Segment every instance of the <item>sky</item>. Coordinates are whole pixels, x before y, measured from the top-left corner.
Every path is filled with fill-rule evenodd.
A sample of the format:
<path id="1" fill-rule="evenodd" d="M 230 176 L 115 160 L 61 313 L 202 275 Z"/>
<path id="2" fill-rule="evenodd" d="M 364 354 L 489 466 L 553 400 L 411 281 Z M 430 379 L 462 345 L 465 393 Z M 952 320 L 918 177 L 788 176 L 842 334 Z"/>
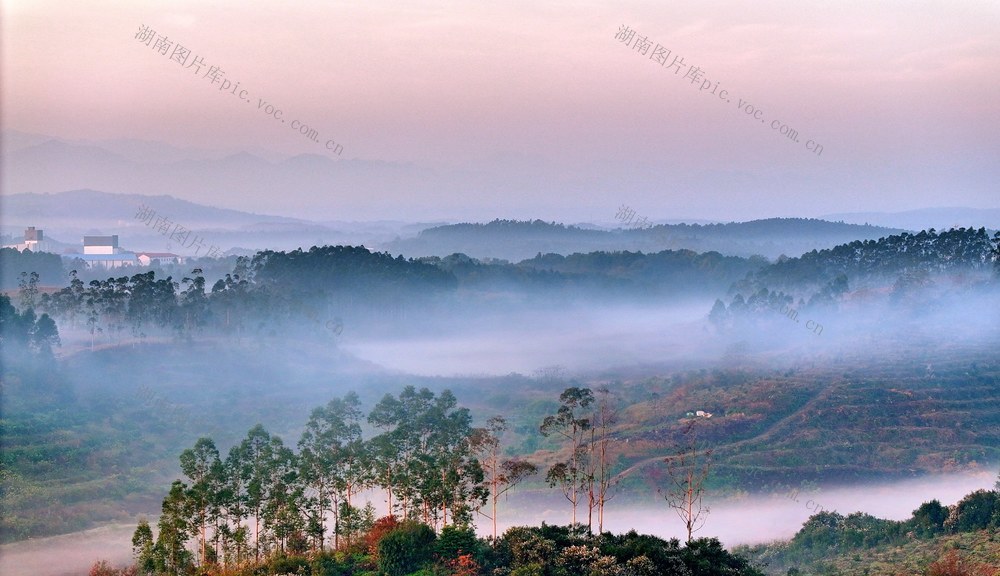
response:
<path id="1" fill-rule="evenodd" d="M 0 127 L 68 139 L 141 139 L 202 148 L 274 150 L 284 154 L 326 154 L 342 145 L 339 159 L 400 163 L 452 173 L 517 180 L 518 192 L 425 192 L 411 204 L 360 211 L 367 218 L 448 215 L 484 220 L 512 216 L 566 221 L 608 218 L 623 203 L 652 218 L 748 219 L 775 216 L 816 216 L 830 212 L 895 211 L 938 206 L 1000 207 L 1000 106 L 1000 1 L 810 2 L 507 1 L 503 2 L 271 2 L 3 0 Z M 191 50 L 185 65 L 170 59 L 177 44 Z M 356 208 L 378 190 L 351 190 Z M 135 37 L 143 26 L 156 32 L 149 46 Z M 317 143 L 295 130 L 304 124 L 318 133 Z M 171 42 L 166 55 L 152 47 L 160 36 Z M 215 84 L 206 74 L 213 66 L 225 73 Z"/>

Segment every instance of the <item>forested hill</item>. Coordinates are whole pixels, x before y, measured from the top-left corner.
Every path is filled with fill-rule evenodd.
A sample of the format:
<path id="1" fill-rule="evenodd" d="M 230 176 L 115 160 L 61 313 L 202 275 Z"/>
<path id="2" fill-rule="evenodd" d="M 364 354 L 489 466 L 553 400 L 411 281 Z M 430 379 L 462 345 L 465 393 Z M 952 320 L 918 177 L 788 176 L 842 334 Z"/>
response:
<path id="1" fill-rule="evenodd" d="M 322 294 L 326 293 L 346 295 L 361 290 L 370 298 L 375 294 L 391 296 L 406 296 L 408 292 L 451 290 L 456 286 L 455 278 L 449 273 L 437 267 L 398 256 L 394 258 L 386 253 L 372 252 L 363 247 L 343 246 L 313 247 L 309 251 L 297 250 L 287 252 L 263 251 L 256 254 L 250 263 L 250 277 L 259 288 L 293 289 L 305 293 Z"/>
<path id="2" fill-rule="evenodd" d="M 540 221 L 495 220 L 485 224 L 454 224 L 426 229 L 414 238 L 397 240 L 386 245 L 384 249 L 413 256 L 444 256 L 458 252 L 479 258 L 498 258 L 517 261 L 542 253 L 570 254 L 598 251 L 632 251 L 657 252 L 669 249 L 685 249 L 701 252 L 715 251 L 722 254 L 747 257 L 757 254 L 772 258 L 798 255 L 814 249 L 822 249 L 857 240 L 872 240 L 898 233 L 903 230 L 802 218 L 774 218 L 739 223 L 713 224 L 669 224 L 644 227 L 628 226 L 615 230 L 600 230 Z"/>
<path id="3" fill-rule="evenodd" d="M 503 261 L 474 259 L 464 254 L 454 254 L 444 257 L 425 257 L 417 260 L 435 265 L 455 275 L 460 289 L 485 294 L 507 292 L 557 297 L 590 295 L 605 298 L 659 298 L 667 295 L 696 294 L 708 289 L 721 294 L 735 281 L 767 264 L 764 258 L 746 258 L 723 256 L 715 252 L 699 254 L 686 250 L 668 251 L 646 254 L 639 252 L 595 252 L 565 256 L 557 254 L 545 254 L 514 264 Z"/>
<path id="4" fill-rule="evenodd" d="M 896 312 L 927 312 L 957 305 L 996 306 L 996 300 L 989 289 L 1000 284 L 1000 231 L 991 238 L 986 229 L 959 228 L 940 232 L 932 229 L 915 234 L 905 233 L 871 241 L 857 241 L 826 250 L 811 251 L 798 258 L 782 259 L 751 273 L 731 287 L 729 305 L 718 299 L 709 317 L 719 326 L 731 326 L 754 318 L 773 317 L 773 311 L 780 311 L 794 320 L 799 311 L 818 310 L 835 313 L 874 299 L 893 304 Z M 875 319 L 880 316 L 869 309 L 870 316 Z M 976 295 L 987 299 L 969 298 Z"/>
<path id="5" fill-rule="evenodd" d="M 941 273 L 984 271 L 993 266 L 1000 249 L 1000 231 L 992 239 L 985 228 L 958 228 L 939 232 L 932 229 L 914 234 L 904 233 L 874 240 L 856 241 L 829 249 L 811 251 L 796 258 L 782 259 L 751 274 L 735 287 L 742 292 L 752 292 L 764 287 L 772 289 L 798 290 L 821 287 L 845 275 L 852 287 L 873 286 L 891 284 L 901 278 L 927 277 Z"/>

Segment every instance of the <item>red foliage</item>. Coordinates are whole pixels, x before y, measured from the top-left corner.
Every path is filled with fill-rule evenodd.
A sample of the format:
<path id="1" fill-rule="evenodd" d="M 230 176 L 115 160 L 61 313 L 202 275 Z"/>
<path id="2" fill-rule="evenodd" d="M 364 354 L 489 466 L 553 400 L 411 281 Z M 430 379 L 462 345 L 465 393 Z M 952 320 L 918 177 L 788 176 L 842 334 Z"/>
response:
<path id="1" fill-rule="evenodd" d="M 983 564 L 964 561 L 960 559 L 956 551 L 952 550 L 929 566 L 928 576 L 996 576 L 1000 575 L 1000 569 Z"/>
<path id="2" fill-rule="evenodd" d="M 89 572 L 89 576 L 117 576 L 117 570 L 112 567 L 107 560 L 101 560 L 94 563 Z"/>
<path id="3" fill-rule="evenodd" d="M 368 549 L 369 554 L 374 558 L 377 554 L 378 544 L 384 536 L 399 526 L 400 522 L 394 515 L 389 515 L 378 519 L 373 525 L 364 538 L 365 544 Z"/>
<path id="4" fill-rule="evenodd" d="M 93 564 L 87 576 L 135 576 L 139 573 L 137 567 L 134 565 L 119 569 L 115 569 L 107 560 L 99 560 Z"/>
<path id="5" fill-rule="evenodd" d="M 445 563 L 447 567 L 451 571 L 454 576 L 478 576 L 481 572 L 481 568 L 477 562 L 473 559 L 471 554 L 462 554 L 460 552 L 458 557 Z"/>

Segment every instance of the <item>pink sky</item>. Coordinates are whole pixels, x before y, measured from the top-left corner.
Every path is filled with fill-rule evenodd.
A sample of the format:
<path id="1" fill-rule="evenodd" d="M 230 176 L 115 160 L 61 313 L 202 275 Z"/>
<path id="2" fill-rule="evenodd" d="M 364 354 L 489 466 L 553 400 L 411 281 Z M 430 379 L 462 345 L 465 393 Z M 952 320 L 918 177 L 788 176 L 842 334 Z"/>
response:
<path id="1" fill-rule="evenodd" d="M 286 121 L 299 120 L 344 146 L 343 158 L 408 162 L 473 170 L 500 165 L 578 178 L 625 175 L 630 183 L 647 179 L 658 184 L 619 191 L 610 204 L 677 203 L 691 216 L 711 216 L 713 203 L 732 202 L 734 212 L 809 215 L 817 211 L 894 210 L 943 205 L 997 207 L 1000 148 L 1000 4 L 993 2 L 657 2 L 308 2 L 284 3 L 18 0 L 3 2 L 2 128 L 72 139 L 134 138 L 209 148 L 267 148 L 290 154 L 323 154 L 322 148 L 256 108 L 260 97 L 280 108 Z M 730 103 L 707 94 L 613 38 L 622 23 L 670 49 L 729 91 Z M 246 103 L 133 39 L 142 23 L 189 48 L 248 92 Z M 714 175 L 705 182 L 750 177 L 781 183 L 768 198 L 715 197 L 706 189 L 705 205 L 670 193 L 671 178 L 697 180 L 701 171 Z M 802 134 L 797 145 L 768 127 L 776 119 Z M 572 198 L 538 199 L 537 213 L 556 212 Z M 596 213 L 608 210 L 589 193 L 576 200 Z M 739 99 L 763 111 L 757 120 L 737 109 Z M 808 138 L 824 146 L 820 157 L 805 149 Z"/>

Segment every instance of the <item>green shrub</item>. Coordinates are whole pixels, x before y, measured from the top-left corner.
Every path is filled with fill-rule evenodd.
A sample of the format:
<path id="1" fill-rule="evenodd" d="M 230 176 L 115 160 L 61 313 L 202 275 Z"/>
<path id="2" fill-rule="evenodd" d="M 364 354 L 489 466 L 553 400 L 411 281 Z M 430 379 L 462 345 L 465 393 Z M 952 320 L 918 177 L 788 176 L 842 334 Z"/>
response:
<path id="1" fill-rule="evenodd" d="M 966 532 L 997 527 L 1000 523 L 1000 492 L 985 490 L 977 490 L 962 498 L 951 510 L 949 516 L 944 525 L 950 532 Z"/>
<path id="2" fill-rule="evenodd" d="M 470 554 L 475 558 L 479 558 L 480 543 L 475 534 L 474 530 L 470 527 L 445 526 L 435 543 L 435 552 L 442 561 L 452 560 L 456 559 L 462 554 Z"/>
<path id="3" fill-rule="evenodd" d="M 684 570 L 684 565 L 680 558 L 681 548 L 677 539 L 665 540 L 656 536 L 643 534 L 638 534 L 634 529 L 625 534 L 617 535 L 606 533 L 600 536 L 600 549 L 602 554 L 613 556 L 621 563 L 627 563 L 634 559 L 642 558 L 646 561 L 636 561 L 636 572 L 644 570 L 647 562 L 653 565 L 656 573 L 661 574 L 674 574 Z"/>
<path id="4" fill-rule="evenodd" d="M 350 566 L 334 553 L 330 552 L 323 552 L 315 556 L 310 564 L 311 572 L 311 576 L 350 576 L 353 572 Z"/>
<path id="5" fill-rule="evenodd" d="M 305 558 L 297 556 L 276 556 L 269 561 L 267 569 L 267 573 L 272 574 L 307 574 L 310 568 L 309 563 Z"/>
<path id="6" fill-rule="evenodd" d="M 377 563 L 379 570 L 391 576 L 404 576 L 420 569 L 431 563 L 433 559 L 434 544 L 436 537 L 433 530 L 429 527 L 421 523 L 413 521 L 407 521 L 401 523 L 395 528 L 386 534 L 378 543 L 378 556 Z"/>
<path id="7" fill-rule="evenodd" d="M 918 509 L 914 511 L 909 524 L 918 535 L 924 537 L 928 537 L 943 531 L 944 527 L 944 523 L 947 519 L 949 514 L 949 508 L 943 505 L 935 499 L 928 502 L 924 502 Z"/>
<path id="8" fill-rule="evenodd" d="M 544 576 L 544 572 L 541 564 L 533 563 L 516 568 L 511 572 L 511 576 Z"/>

